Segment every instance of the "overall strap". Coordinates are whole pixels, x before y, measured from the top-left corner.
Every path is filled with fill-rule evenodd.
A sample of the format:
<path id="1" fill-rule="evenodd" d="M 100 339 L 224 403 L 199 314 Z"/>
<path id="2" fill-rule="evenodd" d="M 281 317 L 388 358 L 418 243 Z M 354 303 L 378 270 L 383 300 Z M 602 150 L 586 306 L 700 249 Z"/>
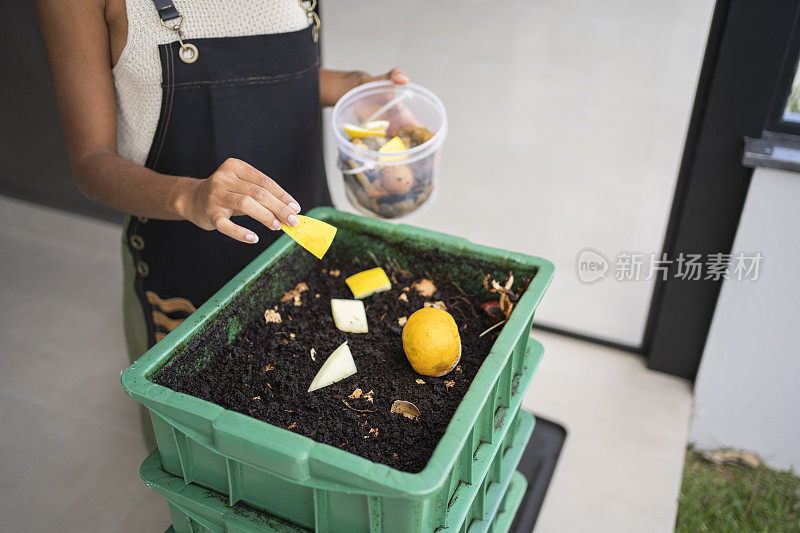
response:
<path id="1" fill-rule="evenodd" d="M 180 46 L 178 55 L 183 62 L 189 64 L 195 62 L 199 55 L 198 49 L 195 45 L 183 42 L 184 34 L 181 29 L 183 18 L 178 11 L 172 0 L 152 0 L 161 19 L 161 24 L 167 28 L 176 32 Z"/>
<path id="2" fill-rule="evenodd" d="M 181 17 L 172 0 L 153 0 L 153 2 L 163 23 L 174 22 L 174 19 L 177 19 Z"/>

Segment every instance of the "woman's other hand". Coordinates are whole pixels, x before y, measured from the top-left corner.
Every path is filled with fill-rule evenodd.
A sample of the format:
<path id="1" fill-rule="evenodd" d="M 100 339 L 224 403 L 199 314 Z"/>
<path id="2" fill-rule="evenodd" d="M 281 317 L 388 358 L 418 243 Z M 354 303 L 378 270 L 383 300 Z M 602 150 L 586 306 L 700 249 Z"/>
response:
<path id="1" fill-rule="evenodd" d="M 397 84 L 404 85 L 410 81 L 403 69 L 399 67 L 395 67 L 388 72 L 382 75 L 376 76 L 367 76 L 366 80 L 361 82 L 361 84 L 366 83 L 371 81 L 388 80 L 392 81 Z"/>
<path id="2" fill-rule="evenodd" d="M 373 76 L 361 71 L 339 71 L 327 69 L 321 69 L 320 74 L 320 100 L 322 106 L 333 106 L 345 93 L 358 86 L 372 81 L 389 80 L 399 85 L 403 85 L 409 82 L 409 78 L 403 69 L 399 67 L 395 67 L 384 74 Z"/>
<path id="3" fill-rule="evenodd" d="M 236 224 L 229 219 L 234 216 L 247 215 L 258 221 L 271 230 L 280 230 L 283 224 L 295 227 L 299 222 L 297 215 L 300 210 L 299 203 L 273 180 L 247 163 L 230 157 L 210 177 L 203 179 L 183 178 L 176 186 L 173 198 L 174 211 L 181 217 L 206 230 L 216 230 L 240 242 L 252 244 L 257 243 L 259 239 L 255 232 Z"/>

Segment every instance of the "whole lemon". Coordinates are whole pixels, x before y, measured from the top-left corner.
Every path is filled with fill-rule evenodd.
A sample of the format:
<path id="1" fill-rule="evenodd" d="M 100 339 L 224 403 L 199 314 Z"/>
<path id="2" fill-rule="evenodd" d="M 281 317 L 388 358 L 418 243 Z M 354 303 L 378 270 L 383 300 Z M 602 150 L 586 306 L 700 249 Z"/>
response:
<path id="1" fill-rule="evenodd" d="M 402 339 L 404 351 L 408 360 L 416 372 L 423 375 L 438 377 L 447 374 L 458 364 L 461 354 L 461 343 L 457 325 L 453 317 L 446 311 L 432 307 L 420 309 L 413 313 L 408 319 L 403 328 Z"/>

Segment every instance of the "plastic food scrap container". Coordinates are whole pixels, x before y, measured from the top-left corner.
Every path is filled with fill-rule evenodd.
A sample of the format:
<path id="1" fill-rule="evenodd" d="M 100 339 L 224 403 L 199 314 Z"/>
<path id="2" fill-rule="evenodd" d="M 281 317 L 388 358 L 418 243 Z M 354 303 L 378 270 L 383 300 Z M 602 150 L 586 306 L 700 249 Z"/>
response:
<path id="1" fill-rule="evenodd" d="M 338 152 L 338 165 L 342 173 L 348 199 L 360 213 L 388 219 L 404 218 L 432 203 L 437 187 L 440 151 L 447 134 L 447 120 L 444 105 L 434 93 L 414 83 L 398 85 L 390 81 L 377 81 L 362 85 L 346 93 L 334 107 L 331 124 Z M 355 138 L 347 132 L 345 126 L 361 127 L 382 122 L 386 126 L 384 135 L 367 135 Z M 393 150 L 386 152 L 380 151 L 387 143 Z"/>

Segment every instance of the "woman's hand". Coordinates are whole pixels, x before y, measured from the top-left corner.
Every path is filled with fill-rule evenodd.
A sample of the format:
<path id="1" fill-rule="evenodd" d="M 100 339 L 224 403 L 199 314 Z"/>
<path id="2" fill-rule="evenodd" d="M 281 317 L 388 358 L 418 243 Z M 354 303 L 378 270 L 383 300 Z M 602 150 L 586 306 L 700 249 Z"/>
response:
<path id="1" fill-rule="evenodd" d="M 360 85 L 373 81 L 386 80 L 390 80 L 399 85 L 404 85 L 410 81 L 408 77 L 402 68 L 396 67 L 382 75 L 372 76 L 361 71 L 349 71 L 349 72 L 324 69 L 320 70 L 320 100 L 322 106 L 332 106 L 348 91 Z"/>
<path id="2" fill-rule="evenodd" d="M 250 165 L 240 160 L 232 158 L 225 161 L 210 177 L 203 179 L 184 178 L 177 184 L 173 199 L 174 210 L 181 217 L 206 230 L 216 230 L 240 242 L 253 244 L 258 242 L 259 238 L 253 231 L 238 225 L 230 220 L 231 216 L 248 215 L 272 230 L 280 230 L 283 224 L 294 227 L 300 222 L 296 215 L 300 210 L 299 203 L 273 180 Z"/>

